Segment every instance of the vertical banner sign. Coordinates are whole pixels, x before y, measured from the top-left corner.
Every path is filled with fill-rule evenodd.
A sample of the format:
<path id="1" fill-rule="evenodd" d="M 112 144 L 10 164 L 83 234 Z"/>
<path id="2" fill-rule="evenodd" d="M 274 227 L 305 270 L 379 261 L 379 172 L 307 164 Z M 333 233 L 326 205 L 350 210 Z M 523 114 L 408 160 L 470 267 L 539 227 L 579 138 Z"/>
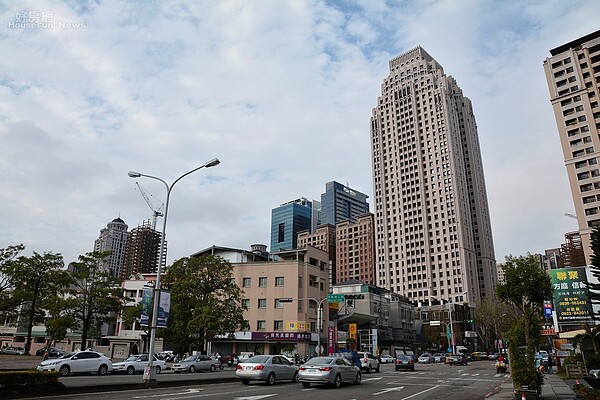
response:
<path id="1" fill-rule="evenodd" d="M 152 290 L 154 289 L 148 288 L 144 288 L 142 292 L 141 309 L 141 313 L 140 326 L 148 326 L 152 308 Z"/>
<path id="2" fill-rule="evenodd" d="M 373 329 L 371 330 L 372 342 L 372 353 L 376 355 L 378 355 L 380 354 L 378 348 L 378 333 L 377 329 Z"/>
<path id="3" fill-rule="evenodd" d="M 336 349 L 335 350 L 337 340 L 336 336 L 336 328 L 331 326 L 329 327 L 328 328 L 328 337 L 327 341 L 328 345 L 328 354 L 334 354 Z"/>
<path id="4" fill-rule="evenodd" d="M 552 317 L 552 310 L 553 312 L 552 303 L 549 301 L 544 301 L 543 307 L 544 309 L 544 316 L 547 317 Z"/>
<path id="5" fill-rule="evenodd" d="M 159 302 L 159 309 L 157 323 L 157 327 L 161 328 L 165 328 L 167 327 L 170 311 L 170 292 L 165 291 L 161 291 Z"/>
<path id="6" fill-rule="evenodd" d="M 563 323 L 588 320 L 592 318 L 592 309 L 588 294 L 587 282 L 585 270 L 585 266 L 584 267 L 568 268 L 549 270 L 554 291 L 553 295 L 556 314 L 559 323 Z"/>
<path id="7" fill-rule="evenodd" d="M 354 340 L 354 343 L 350 345 L 350 349 L 354 349 L 352 350 L 359 348 L 358 346 L 357 335 L 357 324 L 353 323 L 350 323 L 349 326 L 349 338 Z"/>

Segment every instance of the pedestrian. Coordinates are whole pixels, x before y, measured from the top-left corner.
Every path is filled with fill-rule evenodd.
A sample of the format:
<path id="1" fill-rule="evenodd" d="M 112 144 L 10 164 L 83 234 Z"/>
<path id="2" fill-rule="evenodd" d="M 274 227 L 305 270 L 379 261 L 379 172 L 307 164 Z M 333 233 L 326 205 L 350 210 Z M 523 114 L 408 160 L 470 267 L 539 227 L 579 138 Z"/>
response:
<path id="1" fill-rule="evenodd" d="M 548 366 L 548 373 L 552 374 L 553 372 L 553 361 L 552 354 L 549 354 L 548 357 L 547 368 Z"/>
<path id="2" fill-rule="evenodd" d="M 43 356 L 42 362 L 43 361 L 44 361 L 48 359 L 49 358 L 49 354 L 48 349 L 45 349 Z"/>

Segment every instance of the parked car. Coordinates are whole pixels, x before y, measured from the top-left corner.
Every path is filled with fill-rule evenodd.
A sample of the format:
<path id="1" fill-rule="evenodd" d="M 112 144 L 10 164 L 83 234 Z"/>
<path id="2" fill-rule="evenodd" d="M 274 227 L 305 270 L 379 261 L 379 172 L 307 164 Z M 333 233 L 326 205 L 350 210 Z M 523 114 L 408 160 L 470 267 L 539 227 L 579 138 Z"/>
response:
<path id="1" fill-rule="evenodd" d="M 67 353 L 63 350 L 55 347 L 52 347 L 48 348 L 48 356 L 51 357 L 60 357 L 66 354 Z M 47 347 L 43 347 L 43 348 L 37 350 L 35 354 L 37 355 L 35 356 L 43 356 L 46 351 Z"/>
<path id="2" fill-rule="evenodd" d="M 382 355 L 379 357 L 380 363 L 384 364 L 383 363 L 387 364 L 388 363 L 394 363 L 394 358 L 390 355 Z"/>
<path id="3" fill-rule="evenodd" d="M 432 357 L 433 357 L 433 362 L 436 363 L 445 362 L 446 358 L 446 356 L 442 353 L 434 353 Z"/>
<path id="4" fill-rule="evenodd" d="M 433 361 L 433 356 L 429 353 L 422 353 L 418 358 L 418 362 L 421 363 L 432 363 Z"/>
<path id="5" fill-rule="evenodd" d="M 25 349 L 22 347 L 9 346 L 4 348 L 3 348 L 1 352 L 2 354 L 13 355 L 24 355 L 25 353 Z"/>
<path id="6" fill-rule="evenodd" d="M 374 372 L 372 371 L 380 372 L 380 365 L 379 361 L 372 353 L 366 352 L 359 352 L 357 353 L 361 363 L 361 370 L 365 371 L 369 373 Z"/>
<path id="7" fill-rule="evenodd" d="M 149 354 L 140 354 L 138 355 L 131 355 L 126 359 L 120 362 L 113 363 L 112 373 L 125 373 L 129 375 L 132 375 L 136 373 L 143 373 L 149 361 Z M 166 361 L 158 359 L 155 355 L 154 359 L 153 364 L 156 374 L 158 374 L 166 368 Z"/>
<path id="8" fill-rule="evenodd" d="M 471 359 L 475 361 L 488 360 L 489 360 L 489 356 L 487 352 L 475 352 L 471 354 Z"/>
<path id="9" fill-rule="evenodd" d="M 186 372 L 193 373 L 197 371 L 206 371 L 215 372 L 219 366 L 219 362 L 211 357 L 207 355 L 193 355 L 186 358 L 178 363 L 174 363 L 171 368 L 175 373 Z"/>
<path id="10" fill-rule="evenodd" d="M 415 370 L 414 361 L 411 355 L 399 355 L 396 357 L 395 366 L 395 370 L 398 371 L 401 369 L 407 369 L 413 371 Z"/>
<path id="11" fill-rule="evenodd" d="M 264 381 L 267 385 L 271 385 L 280 380 L 290 380 L 293 382 L 298 382 L 299 376 L 298 367 L 292 363 L 286 358 L 280 355 L 257 355 L 237 364 L 235 373 L 237 378 L 241 380 L 242 384 L 248 385 L 251 381 L 255 380 Z"/>
<path id="12" fill-rule="evenodd" d="M 488 356 L 489 360 L 497 360 L 497 359 L 499 355 L 498 353 L 490 353 Z"/>
<path id="13" fill-rule="evenodd" d="M 299 369 L 299 380 L 304 387 L 309 387 L 312 383 L 319 384 L 328 384 L 338 388 L 345 383 L 360 384 L 362 380 L 362 374 L 360 369 L 345 357 L 316 357 L 303 364 Z"/>
<path id="14" fill-rule="evenodd" d="M 234 353 L 230 353 L 222 356 L 221 361 L 223 364 L 227 364 L 229 366 L 234 366 L 238 364 L 238 356 Z"/>
<path id="15" fill-rule="evenodd" d="M 73 353 L 69 353 L 59 358 L 42 361 L 37 367 L 37 371 L 57 371 L 63 376 L 69 375 L 71 373 L 92 373 L 94 372 L 100 375 L 104 375 L 111 371 L 112 371 L 112 361 L 103 354 L 96 351 L 87 350 L 85 351 L 78 351 Z"/>

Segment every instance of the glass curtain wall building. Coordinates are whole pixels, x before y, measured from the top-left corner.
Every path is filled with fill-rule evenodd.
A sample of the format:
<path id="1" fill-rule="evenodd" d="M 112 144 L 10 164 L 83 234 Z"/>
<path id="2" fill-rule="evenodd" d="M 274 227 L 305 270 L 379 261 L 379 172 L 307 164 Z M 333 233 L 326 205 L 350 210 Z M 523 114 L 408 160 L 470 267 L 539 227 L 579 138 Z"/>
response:
<path id="1" fill-rule="evenodd" d="M 297 239 L 298 233 L 302 231 L 311 230 L 312 202 L 304 198 L 299 198 L 283 204 L 272 210 L 271 227 L 271 243 L 270 252 L 273 253 L 284 250 L 291 250 L 297 248 Z"/>
<path id="2" fill-rule="evenodd" d="M 326 191 L 321 196 L 321 209 L 320 224 L 329 224 L 334 225 L 339 222 L 348 221 L 352 223 L 356 222 L 357 217 L 369 211 L 369 206 L 367 202 L 367 195 L 335 181 L 326 182 Z"/>

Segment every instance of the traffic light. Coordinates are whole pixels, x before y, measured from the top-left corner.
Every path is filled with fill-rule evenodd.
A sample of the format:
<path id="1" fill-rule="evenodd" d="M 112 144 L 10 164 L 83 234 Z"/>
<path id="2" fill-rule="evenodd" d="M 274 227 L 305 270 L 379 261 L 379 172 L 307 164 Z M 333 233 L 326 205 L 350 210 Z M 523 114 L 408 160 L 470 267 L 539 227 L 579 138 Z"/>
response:
<path id="1" fill-rule="evenodd" d="M 345 299 L 364 299 L 364 295 L 362 294 L 346 294 L 345 297 Z"/>

